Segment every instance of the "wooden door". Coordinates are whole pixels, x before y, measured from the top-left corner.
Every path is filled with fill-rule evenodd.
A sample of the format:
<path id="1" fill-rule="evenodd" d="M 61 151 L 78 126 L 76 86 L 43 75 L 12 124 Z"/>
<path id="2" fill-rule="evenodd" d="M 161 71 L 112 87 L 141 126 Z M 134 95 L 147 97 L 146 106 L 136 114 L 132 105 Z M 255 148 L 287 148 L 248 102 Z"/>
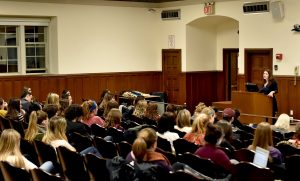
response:
<path id="1" fill-rule="evenodd" d="M 181 50 L 179 49 L 171 49 L 173 50 L 168 49 L 164 49 L 163 51 L 162 49 L 162 61 L 163 81 L 163 86 L 164 90 L 167 94 L 168 100 L 169 103 L 178 104 L 180 104 L 179 98 L 180 94 L 180 84 L 181 64 Z"/>
<path id="2" fill-rule="evenodd" d="M 263 81 L 263 73 L 265 69 L 268 69 L 272 71 L 273 49 L 245 49 L 245 81 L 248 82 L 256 83 L 257 84 L 259 88 L 263 86 L 264 82 Z"/>
<path id="3" fill-rule="evenodd" d="M 238 69 L 238 55 L 239 49 L 224 49 L 223 52 L 223 69 L 225 74 L 226 80 L 226 89 L 225 87 L 226 93 L 226 100 L 231 100 L 231 91 L 236 91 L 238 82 L 237 83 Z"/>

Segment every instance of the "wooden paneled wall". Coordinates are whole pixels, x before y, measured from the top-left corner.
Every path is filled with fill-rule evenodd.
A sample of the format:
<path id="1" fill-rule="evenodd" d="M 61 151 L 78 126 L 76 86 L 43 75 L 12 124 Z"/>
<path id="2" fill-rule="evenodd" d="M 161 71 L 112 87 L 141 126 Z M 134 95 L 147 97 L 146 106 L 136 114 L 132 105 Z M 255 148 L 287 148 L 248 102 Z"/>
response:
<path id="1" fill-rule="evenodd" d="M 48 93 L 53 92 L 60 94 L 65 89 L 69 89 L 73 98 L 73 102 L 77 103 L 81 103 L 82 99 L 93 99 L 98 100 L 102 91 L 106 88 L 117 94 L 121 91 L 130 89 L 134 90 L 138 90 L 147 93 L 154 91 L 162 91 L 162 72 L 132 72 L 130 73 L 106 73 L 92 74 L 60 75 L 50 75 L 40 76 L 42 75 L 34 76 L 6 76 L 0 78 L 0 96 L 7 100 L 12 97 L 20 97 L 23 86 L 27 86 L 32 88 L 33 95 L 37 100 L 41 102 L 45 100 Z"/>
<path id="2" fill-rule="evenodd" d="M 223 72 L 213 71 L 205 71 L 201 72 L 187 72 L 186 75 L 186 98 L 187 106 L 190 111 L 194 111 L 195 107 L 199 102 L 203 102 L 207 105 L 211 105 L 212 102 L 217 101 L 221 101 L 225 100 L 225 76 L 223 76 Z"/>
<path id="3" fill-rule="evenodd" d="M 130 73 L 102 73 L 92 74 L 60 75 L 48 75 L 43 76 L 39 75 L 25 76 L 8 76 L 0 77 L 0 96 L 7 100 L 12 97 L 19 97 L 23 86 L 28 86 L 32 88 L 33 94 L 39 101 L 44 101 L 49 92 L 61 93 L 63 89 L 70 89 L 74 103 L 81 103 L 82 99 L 93 99 L 98 100 L 102 91 L 107 88 L 117 95 L 121 91 L 130 89 L 137 90 L 147 93 L 154 91 L 163 91 L 162 72 L 132 72 Z M 203 102 L 207 105 L 211 105 L 212 102 L 219 101 L 225 101 L 225 77 L 223 72 L 215 71 L 205 71 L 201 72 L 192 72 L 182 73 L 179 84 L 180 84 L 180 102 L 185 103 L 190 111 L 194 111 L 195 106 L 200 102 Z M 288 76 L 277 76 L 274 78 L 278 81 L 279 91 L 277 95 L 279 113 L 289 113 L 292 109 L 294 113 L 294 118 L 300 119 L 300 80 L 296 80 L 296 85 L 294 81 L 294 77 Z M 245 90 L 245 79 L 244 75 L 238 75 L 238 90 Z"/>

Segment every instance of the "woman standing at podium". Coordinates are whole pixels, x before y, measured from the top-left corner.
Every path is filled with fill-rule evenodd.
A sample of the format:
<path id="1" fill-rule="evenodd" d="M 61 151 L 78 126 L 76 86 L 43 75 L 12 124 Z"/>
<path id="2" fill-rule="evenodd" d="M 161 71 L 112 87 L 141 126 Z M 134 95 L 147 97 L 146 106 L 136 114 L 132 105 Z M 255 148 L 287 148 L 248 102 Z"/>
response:
<path id="1" fill-rule="evenodd" d="M 273 98 L 273 111 L 272 116 L 274 117 L 278 111 L 277 102 L 275 96 L 276 93 L 278 93 L 278 86 L 276 81 L 272 75 L 270 70 L 266 69 L 265 71 L 264 69 L 263 75 L 264 83 L 263 87 L 258 91 L 261 93 L 263 93 L 269 97 Z M 276 119 L 275 120 L 276 122 Z"/>

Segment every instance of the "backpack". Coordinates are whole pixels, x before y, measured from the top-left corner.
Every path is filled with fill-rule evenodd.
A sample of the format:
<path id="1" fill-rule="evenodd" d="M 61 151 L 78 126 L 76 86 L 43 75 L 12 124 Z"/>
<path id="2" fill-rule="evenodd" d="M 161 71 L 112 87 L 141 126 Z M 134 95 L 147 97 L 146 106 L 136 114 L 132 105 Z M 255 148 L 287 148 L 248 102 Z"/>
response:
<path id="1" fill-rule="evenodd" d="M 110 181 L 161 181 L 166 180 L 166 176 L 167 177 L 169 172 L 167 170 L 156 164 L 151 163 L 147 162 L 139 163 L 133 161 L 129 162 L 125 160 L 121 157 L 117 156 L 112 159 L 108 160 L 106 165 L 110 173 Z"/>

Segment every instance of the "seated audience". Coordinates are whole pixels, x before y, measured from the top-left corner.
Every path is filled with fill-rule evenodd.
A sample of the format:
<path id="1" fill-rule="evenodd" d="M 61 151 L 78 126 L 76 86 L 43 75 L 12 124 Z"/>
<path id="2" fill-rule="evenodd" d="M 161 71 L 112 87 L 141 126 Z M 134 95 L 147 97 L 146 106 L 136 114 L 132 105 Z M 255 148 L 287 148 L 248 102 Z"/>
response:
<path id="1" fill-rule="evenodd" d="M 223 134 L 223 135 L 221 143 L 220 142 L 219 146 L 227 148 L 232 152 L 236 149 L 232 146 L 231 142 L 232 144 L 233 136 L 232 127 L 230 123 L 229 122 L 224 120 L 221 120 L 216 123 L 222 130 Z"/>
<path id="2" fill-rule="evenodd" d="M 297 123 L 295 127 L 295 132 L 293 138 L 288 140 L 289 141 L 282 141 L 277 144 L 285 143 L 293 146 L 296 148 L 300 149 L 300 123 Z"/>
<path id="3" fill-rule="evenodd" d="M 20 150 L 20 142 L 21 138 L 19 133 L 16 130 L 12 129 L 4 129 L 2 133 L 0 139 L 0 161 L 5 161 L 12 165 L 13 166 L 19 168 L 24 168 L 27 172 L 31 169 L 37 168 L 37 166 L 25 158 L 22 154 Z M 50 162 L 46 162 L 40 166 L 40 170 L 41 169 L 48 172 L 52 171 L 54 165 Z"/>
<path id="4" fill-rule="evenodd" d="M 25 133 L 25 139 L 32 142 L 34 140 L 36 140 L 41 141 L 46 131 L 46 130 L 48 123 L 48 114 L 41 110 L 38 111 L 32 111 L 29 118 L 29 123 L 28 128 Z"/>
<path id="5" fill-rule="evenodd" d="M 154 130 L 150 128 L 145 128 L 140 131 L 139 132 L 137 137 L 134 142 L 132 146 L 132 150 L 128 155 L 126 159 L 126 160 L 131 161 L 136 160 L 134 161 L 141 162 L 146 162 L 160 165 L 162 167 L 168 170 L 171 170 L 171 165 L 168 159 L 162 154 L 155 151 L 157 146 L 157 136 Z"/>
<path id="6" fill-rule="evenodd" d="M 193 121 L 197 116 L 198 115 L 199 115 L 205 107 L 207 107 L 203 102 L 199 102 L 197 106 L 196 106 L 192 117 L 191 118 Z"/>
<path id="7" fill-rule="evenodd" d="M 109 91 L 107 92 L 106 92 L 103 98 L 98 107 L 99 107 L 99 111 L 98 114 L 99 112 L 98 116 L 103 116 L 103 115 L 105 108 L 110 100 L 114 100 L 114 95 Z"/>
<path id="8" fill-rule="evenodd" d="M 89 100 L 88 101 L 84 101 L 82 105 L 83 109 L 83 115 L 82 122 L 87 125 L 90 126 L 93 124 L 99 124 L 100 126 L 104 126 L 104 120 L 100 118 L 97 114 L 98 107 L 95 101 Z"/>
<path id="9" fill-rule="evenodd" d="M 53 116 L 49 121 L 48 125 L 47 130 L 42 140 L 44 142 L 54 147 L 55 148 L 62 146 L 72 151 L 76 151 L 76 150 L 68 141 L 66 134 L 65 135 L 67 123 L 64 117 L 57 116 Z M 93 147 L 89 147 L 79 153 L 82 155 L 89 153 L 92 153 L 98 156 L 101 156 L 97 149 Z"/>
<path id="10" fill-rule="evenodd" d="M 111 100 L 107 103 L 105 109 L 104 107 L 104 112 L 102 118 L 104 118 L 105 119 L 112 108 L 119 108 L 119 105 L 117 101 L 113 99 Z"/>
<path id="11" fill-rule="evenodd" d="M 146 109 L 145 116 L 144 116 L 146 120 L 147 118 L 148 122 L 152 122 L 155 125 L 157 125 L 157 122 L 160 118 L 160 116 L 158 112 L 158 106 L 157 104 L 153 102 L 149 102 Z M 148 125 L 147 121 L 146 122 Z"/>
<path id="12" fill-rule="evenodd" d="M 119 109 L 115 108 L 112 108 L 108 114 L 105 120 L 106 120 L 104 126 L 106 128 L 113 127 L 122 131 L 124 131 L 124 129 L 121 125 L 122 115 Z"/>
<path id="13" fill-rule="evenodd" d="M 29 108 L 32 102 L 32 96 L 31 92 L 30 92 L 24 90 L 21 95 L 21 101 L 22 109 L 27 113 L 29 112 Z"/>
<path id="14" fill-rule="evenodd" d="M 205 144 L 204 146 L 199 148 L 195 153 L 197 155 L 204 158 L 208 158 L 212 160 L 215 164 L 227 171 L 232 172 L 232 167 L 233 167 L 229 158 L 228 157 L 221 149 L 217 148 L 218 143 L 221 139 L 222 135 L 222 131 L 220 127 L 211 123 L 208 123 L 206 129 L 205 138 L 204 136 Z"/>
<path id="15" fill-rule="evenodd" d="M 20 99 L 16 98 L 11 98 L 9 101 L 8 106 L 8 110 L 6 115 L 5 118 L 11 120 L 15 121 L 24 122 L 24 116 L 25 112 L 21 109 L 20 103 Z"/>
<path id="16" fill-rule="evenodd" d="M 174 129 L 175 121 L 176 118 L 174 113 L 170 112 L 165 112 L 161 117 L 159 121 L 158 122 L 157 131 L 158 129 L 157 135 L 162 138 L 166 139 L 170 142 L 173 154 L 174 152 L 175 154 L 175 149 L 173 145 L 173 141 L 180 138 L 178 134 L 174 132 L 171 132 L 172 129 Z"/>
<path id="17" fill-rule="evenodd" d="M 235 109 L 234 112 L 234 118 L 231 124 L 235 127 L 239 129 L 243 130 L 244 126 L 240 121 L 240 111 L 237 109 Z"/>
<path id="18" fill-rule="evenodd" d="M 71 105 L 73 101 L 72 98 L 72 97 L 69 90 L 65 89 L 62 91 L 61 99 L 66 100 L 67 100 L 69 106 L 70 105 Z"/>
<path id="19" fill-rule="evenodd" d="M 192 129 L 191 124 L 191 116 L 190 112 L 186 109 L 184 109 L 180 111 L 179 112 L 176 118 L 176 126 L 175 124 L 174 129 L 176 129 L 182 132 L 189 133 L 190 133 Z"/>
<path id="20" fill-rule="evenodd" d="M 277 131 L 283 134 L 289 132 L 290 126 L 290 119 L 289 115 L 282 113 L 284 114 L 280 114 L 280 115 L 277 119 L 276 123 L 273 125 L 272 126 L 272 130 Z"/>
<path id="21" fill-rule="evenodd" d="M 248 149 L 255 151 L 257 146 L 270 151 L 270 155 L 269 160 L 270 163 L 281 164 L 283 161 L 282 155 L 280 151 L 276 148 L 273 146 L 273 142 L 271 125 L 267 122 L 260 122 L 255 130 L 254 139 L 251 145 L 248 146 Z"/>
<path id="22" fill-rule="evenodd" d="M 60 105 L 59 102 L 60 98 L 59 100 L 59 95 L 55 93 L 50 93 L 52 92 L 48 93 L 47 97 L 46 98 L 45 105 L 52 104 L 54 104 L 58 106 L 59 109 Z"/>
<path id="23" fill-rule="evenodd" d="M 66 108 L 65 113 L 65 117 L 67 121 L 67 125 L 66 132 L 67 135 L 70 135 L 75 132 L 79 133 L 84 136 L 88 136 L 90 135 L 88 130 L 87 129 L 85 124 L 83 123 L 82 122 L 83 113 L 83 109 L 80 105 L 76 104 L 73 104 Z"/>
<path id="24" fill-rule="evenodd" d="M 207 115 L 205 114 L 199 114 L 194 120 L 192 126 L 192 128 L 191 132 L 186 134 L 183 138 L 184 139 L 188 141 L 197 145 L 204 145 L 204 138 L 205 134 L 206 126 L 209 121 L 209 119 Z"/>
<path id="25" fill-rule="evenodd" d="M 201 113 L 203 113 L 207 115 L 209 119 L 209 122 L 214 123 L 215 121 L 216 114 L 215 113 L 214 109 L 211 107 L 206 107 L 202 109 Z"/>
<path id="26" fill-rule="evenodd" d="M 145 123 L 143 121 L 146 111 L 147 107 L 147 101 L 145 100 L 139 100 L 135 106 L 134 110 L 131 117 L 132 121 L 134 121 L 140 124 L 141 124 Z"/>
<path id="27" fill-rule="evenodd" d="M 6 116 L 7 112 L 7 104 L 2 97 L 1 99 L 0 97 L 0 116 L 4 118 Z"/>
<path id="28" fill-rule="evenodd" d="M 54 116 L 56 116 L 59 108 L 59 106 L 55 104 L 49 104 L 45 105 L 42 109 L 43 111 L 47 113 L 49 119 L 53 117 Z"/>
<path id="29" fill-rule="evenodd" d="M 233 123 L 232 122 L 234 119 L 235 113 L 233 109 L 229 108 L 225 108 L 223 111 L 222 115 L 222 119 L 228 121 L 229 123 Z"/>

